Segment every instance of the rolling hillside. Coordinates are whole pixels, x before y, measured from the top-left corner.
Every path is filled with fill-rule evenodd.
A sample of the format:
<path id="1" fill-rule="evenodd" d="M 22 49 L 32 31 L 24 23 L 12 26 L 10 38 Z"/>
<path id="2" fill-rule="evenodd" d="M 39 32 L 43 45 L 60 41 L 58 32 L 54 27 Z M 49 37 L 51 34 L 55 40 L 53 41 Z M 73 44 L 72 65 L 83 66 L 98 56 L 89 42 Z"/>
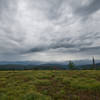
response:
<path id="1" fill-rule="evenodd" d="M 37 70 L 39 71 L 35 71 L 29 70 L 31 71 L 0 71 L 0 100 L 100 100 L 100 71 L 91 70 L 83 71 L 54 71 L 56 70 L 48 71 L 49 70 L 44 71 L 43 69 L 43 71 Z"/>

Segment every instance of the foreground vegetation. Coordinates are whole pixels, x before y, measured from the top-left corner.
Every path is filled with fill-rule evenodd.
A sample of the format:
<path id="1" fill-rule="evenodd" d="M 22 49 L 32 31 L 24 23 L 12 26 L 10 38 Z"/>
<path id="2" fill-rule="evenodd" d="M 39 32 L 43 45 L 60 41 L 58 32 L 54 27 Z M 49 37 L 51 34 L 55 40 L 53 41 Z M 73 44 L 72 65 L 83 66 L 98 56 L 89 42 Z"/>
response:
<path id="1" fill-rule="evenodd" d="M 38 70 L 36 71 L 0 71 L 0 100 L 100 100 L 100 71 L 91 70 L 77 71 L 54 71 L 56 70 L 48 71 L 42 71 Z"/>

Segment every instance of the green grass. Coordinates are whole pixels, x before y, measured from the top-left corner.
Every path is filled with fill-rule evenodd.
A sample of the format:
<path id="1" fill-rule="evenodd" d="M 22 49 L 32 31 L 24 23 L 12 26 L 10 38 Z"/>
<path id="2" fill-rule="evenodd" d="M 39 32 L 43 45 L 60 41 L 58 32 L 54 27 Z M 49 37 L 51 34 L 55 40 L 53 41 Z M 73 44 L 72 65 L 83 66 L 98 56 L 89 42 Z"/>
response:
<path id="1" fill-rule="evenodd" d="M 29 71 L 0 71 L 0 100 L 100 100 L 100 71 L 92 70 L 74 71 L 73 70 L 69 71 L 54 71 L 56 70 L 48 71 L 42 71 L 38 70 L 38 71 L 31 70 Z"/>

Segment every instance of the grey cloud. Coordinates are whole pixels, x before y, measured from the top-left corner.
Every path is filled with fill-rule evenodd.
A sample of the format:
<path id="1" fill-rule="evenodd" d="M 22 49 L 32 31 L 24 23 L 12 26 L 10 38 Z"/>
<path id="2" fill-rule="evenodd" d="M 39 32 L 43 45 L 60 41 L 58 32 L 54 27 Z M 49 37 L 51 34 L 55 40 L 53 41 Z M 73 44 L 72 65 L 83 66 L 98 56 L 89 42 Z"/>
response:
<path id="1" fill-rule="evenodd" d="M 87 51 L 96 50 L 100 50 L 100 46 L 96 46 L 98 47 L 92 47 L 80 48 L 80 51 Z"/>
<path id="2" fill-rule="evenodd" d="M 51 20 L 56 20 L 61 16 L 61 12 L 59 10 L 63 4 L 66 0 L 41 0 L 43 1 L 39 0 L 34 0 L 36 1 L 31 0 L 30 4 L 31 2 L 31 7 L 32 9 L 34 5 L 35 6 L 43 11 L 44 15 L 45 13 L 48 19 L 49 18 Z M 37 5 L 34 4 L 35 1 Z M 43 4 L 41 6 L 38 4 Z"/>
<path id="3" fill-rule="evenodd" d="M 53 50 L 61 48 L 70 48 L 75 46 L 71 44 L 59 44 L 53 45 L 52 43 L 52 45 L 44 47 L 36 47 L 35 49 L 35 47 L 30 50 L 29 50 L 24 53 L 27 53 L 36 52 L 34 53 L 38 52 L 42 52 L 47 51 L 52 49 Z"/>
<path id="4" fill-rule="evenodd" d="M 79 53 L 81 56 L 84 52 L 88 55 L 94 54 L 96 55 L 100 53 L 100 48 L 98 43 L 100 42 L 100 32 L 99 28 L 96 32 L 96 26 L 94 28 L 94 24 L 95 25 L 100 26 L 100 23 L 95 21 L 97 19 L 93 19 L 94 23 L 93 24 L 91 19 L 90 19 L 89 24 L 89 25 L 82 22 L 78 19 L 88 16 L 90 18 L 90 16 L 89 15 L 93 14 L 97 11 L 99 10 L 99 6 L 100 2 L 99 0 L 94 0 L 87 5 L 81 5 L 82 0 L 75 0 L 77 1 L 71 0 L 0 0 L 0 51 L 0 55 L 1 55 L 0 59 L 5 59 L 5 60 L 9 59 L 14 60 L 12 59 L 18 60 L 18 59 L 22 60 L 27 59 L 31 59 L 39 58 L 40 54 L 42 54 L 42 53 L 46 56 L 48 56 L 53 53 L 58 55 L 61 53 L 62 58 L 65 56 L 74 54 Z M 51 58 L 48 58 L 48 60 L 52 60 L 52 56 Z M 100 16 L 98 13 L 96 16 Z M 84 26 L 89 26 L 87 30 L 87 27 Z M 91 28 L 92 26 L 92 32 L 91 30 L 90 32 Z M 88 23 L 88 20 L 85 21 Z M 30 54 L 33 53 L 33 55 Z M 90 52 L 92 53 L 87 53 Z M 39 55 L 37 54 L 40 53 Z M 55 59 L 56 61 L 56 56 Z"/>
<path id="5" fill-rule="evenodd" d="M 50 0 L 52 1 L 48 0 L 51 4 L 52 5 L 48 12 L 48 16 L 51 20 L 56 19 L 56 20 L 61 16 L 61 12 L 59 12 L 60 7 L 61 7 L 65 0 L 54 0 L 56 1 L 52 0 L 54 1 Z"/>
<path id="6" fill-rule="evenodd" d="M 100 0 L 94 0 L 92 1 L 88 1 L 91 3 L 89 5 L 85 5 L 77 8 L 75 11 L 75 13 L 76 13 L 82 16 L 87 16 L 92 14 L 99 10 L 100 10 Z"/>
<path id="7" fill-rule="evenodd" d="M 84 48 L 92 45 L 93 43 L 93 41 L 89 41 L 89 42 L 85 40 L 89 40 L 91 38 L 83 37 L 84 36 L 80 37 L 77 39 L 67 38 L 63 38 L 60 40 L 56 40 L 56 42 L 54 41 L 52 41 L 52 43 L 48 45 L 42 46 L 39 45 L 38 47 L 35 47 L 30 50 L 27 51 L 27 53 L 36 52 L 43 52 L 49 50 L 55 50 L 63 48 L 65 53 L 65 49 L 66 51 L 67 52 L 71 52 L 75 53 L 76 52 L 81 51 L 82 47 Z M 62 50 L 59 52 L 64 52 Z"/>
<path id="8" fill-rule="evenodd" d="M 80 51 L 79 52 L 83 53 L 81 54 L 90 55 L 94 55 L 92 56 L 96 55 L 94 56 L 99 56 L 100 52 L 100 46 L 96 46 L 94 47 L 90 47 L 80 48 Z"/>

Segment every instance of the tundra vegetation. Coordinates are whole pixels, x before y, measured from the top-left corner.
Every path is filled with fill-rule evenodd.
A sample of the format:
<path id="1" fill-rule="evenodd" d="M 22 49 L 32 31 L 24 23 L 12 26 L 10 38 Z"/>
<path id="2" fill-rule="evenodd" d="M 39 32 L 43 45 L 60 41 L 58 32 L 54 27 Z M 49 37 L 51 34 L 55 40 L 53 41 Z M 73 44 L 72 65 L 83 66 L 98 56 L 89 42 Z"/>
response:
<path id="1" fill-rule="evenodd" d="M 69 71 L 63 70 L 29 70 L 25 71 L 0 71 L 0 100 L 100 100 L 100 71 L 98 70 L 82 70 L 78 71 L 74 70 L 67 70 Z"/>

